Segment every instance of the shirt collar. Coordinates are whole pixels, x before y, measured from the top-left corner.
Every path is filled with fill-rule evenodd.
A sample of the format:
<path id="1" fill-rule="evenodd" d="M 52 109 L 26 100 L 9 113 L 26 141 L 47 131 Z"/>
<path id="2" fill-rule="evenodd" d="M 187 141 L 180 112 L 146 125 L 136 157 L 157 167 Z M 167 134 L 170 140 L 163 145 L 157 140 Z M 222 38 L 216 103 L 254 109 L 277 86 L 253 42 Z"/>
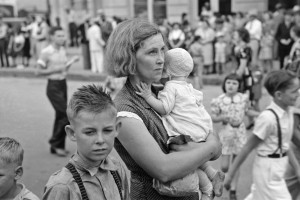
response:
<path id="1" fill-rule="evenodd" d="M 83 171 L 87 171 L 91 176 L 95 176 L 97 173 L 99 169 L 101 169 L 107 171 L 116 171 L 117 169 L 117 167 L 112 160 L 110 156 L 107 156 L 105 160 L 101 163 L 99 167 L 92 166 L 89 164 L 83 161 L 83 159 L 79 156 L 77 152 L 71 157 L 70 162 L 75 165 L 75 167 Z"/>
<path id="2" fill-rule="evenodd" d="M 282 118 L 284 114 L 289 112 L 290 108 L 288 107 L 287 111 L 284 110 L 273 101 L 272 101 L 269 107 L 269 108 L 273 109 L 280 119 L 281 118 Z"/>

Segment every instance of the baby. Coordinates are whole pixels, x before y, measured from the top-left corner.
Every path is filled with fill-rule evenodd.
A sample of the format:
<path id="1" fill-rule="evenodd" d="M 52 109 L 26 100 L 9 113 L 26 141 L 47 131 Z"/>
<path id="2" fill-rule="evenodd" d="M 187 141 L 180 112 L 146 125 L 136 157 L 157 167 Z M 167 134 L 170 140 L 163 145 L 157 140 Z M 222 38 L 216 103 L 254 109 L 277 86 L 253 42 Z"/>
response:
<path id="1" fill-rule="evenodd" d="M 175 48 L 166 52 L 165 57 L 165 65 L 166 73 L 169 78 L 165 85 L 164 89 L 160 91 L 157 98 L 152 96 L 150 86 L 145 83 L 138 85 L 139 90 L 138 94 L 143 97 L 150 106 L 162 116 L 163 123 L 169 136 L 168 144 L 173 143 L 182 143 L 190 141 L 199 142 L 204 142 L 209 134 L 213 129 L 212 120 L 210 116 L 203 106 L 203 93 L 193 88 L 191 84 L 187 83 L 187 78 L 193 69 L 193 60 L 190 54 L 185 50 L 181 48 Z M 193 184 L 191 184 L 191 176 L 197 176 L 198 191 L 200 189 L 203 194 L 202 199 L 212 199 L 214 195 L 221 196 L 223 187 L 223 183 L 225 176 L 221 171 L 217 171 L 206 163 L 205 162 L 196 172 L 185 177 L 167 184 L 161 183 L 154 179 L 154 186 L 157 191 L 165 195 L 174 196 L 179 196 L 184 195 L 184 191 L 189 191 Z"/>

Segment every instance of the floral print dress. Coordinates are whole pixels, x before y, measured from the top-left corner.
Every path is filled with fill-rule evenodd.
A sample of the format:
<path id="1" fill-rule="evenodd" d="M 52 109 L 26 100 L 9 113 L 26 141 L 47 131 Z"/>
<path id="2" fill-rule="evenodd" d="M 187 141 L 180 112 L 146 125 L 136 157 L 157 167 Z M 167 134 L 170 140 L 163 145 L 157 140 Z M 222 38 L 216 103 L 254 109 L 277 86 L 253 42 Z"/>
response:
<path id="1" fill-rule="evenodd" d="M 219 136 L 222 144 L 222 155 L 237 155 L 241 150 L 247 141 L 246 129 L 243 121 L 245 114 L 249 107 L 249 100 L 248 95 L 240 93 L 236 93 L 233 97 L 230 97 L 225 94 L 223 94 L 216 98 L 212 100 L 211 105 L 211 113 L 217 116 L 222 116 L 229 117 L 229 123 L 223 124 L 219 132 Z"/>

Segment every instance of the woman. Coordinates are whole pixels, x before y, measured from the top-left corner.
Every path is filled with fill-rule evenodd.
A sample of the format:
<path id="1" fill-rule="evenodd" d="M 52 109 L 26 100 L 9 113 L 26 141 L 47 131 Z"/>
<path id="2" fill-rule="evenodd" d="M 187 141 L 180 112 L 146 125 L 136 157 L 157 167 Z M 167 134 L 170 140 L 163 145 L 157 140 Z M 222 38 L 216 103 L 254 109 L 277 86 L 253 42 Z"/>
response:
<path id="1" fill-rule="evenodd" d="M 115 98 L 115 102 L 118 110 L 118 117 L 122 124 L 115 145 L 117 151 L 131 172 L 131 200 L 139 199 L 137 200 L 189 199 L 198 200 L 199 198 L 197 194 L 185 197 L 177 198 L 168 197 L 160 195 L 152 187 L 152 182 L 153 178 L 165 182 L 181 178 L 188 174 L 209 160 L 215 159 L 220 156 L 220 144 L 217 138 L 212 134 L 205 143 L 189 143 L 185 145 L 175 145 L 171 147 L 174 152 L 170 153 L 167 144 L 167 133 L 162 123 L 161 117 L 151 109 L 144 99 L 136 94 L 137 86 L 142 82 L 149 84 L 157 82 L 161 79 L 164 62 L 164 54 L 166 50 L 165 43 L 158 27 L 148 22 L 141 19 L 132 19 L 120 23 L 113 32 L 107 43 L 105 66 L 112 71 L 118 77 L 127 77 L 127 81 L 122 89 Z M 153 87 L 153 95 L 158 94 Z"/>
<path id="2" fill-rule="evenodd" d="M 214 73 L 213 72 L 213 42 L 215 38 L 215 34 L 214 30 L 210 27 L 209 22 L 206 20 L 204 20 L 200 25 L 198 29 L 195 32 L 195 36 L 200 36 L 202 40 L 201 40 L 203 47 L 203 52 L 204 70 L 204 74 Z"/>
<path id="3" fill-rule="evenodd" d="M 172 27 L 174 28 L 170 31 L 169 36 L 170 37 L 168 37 L 171 48 L 182 48 L 184 44 L 185 40 L 185 36 L 184 32 L 180 29 L 180 24 L 178 23 L 174 23 Z"/>

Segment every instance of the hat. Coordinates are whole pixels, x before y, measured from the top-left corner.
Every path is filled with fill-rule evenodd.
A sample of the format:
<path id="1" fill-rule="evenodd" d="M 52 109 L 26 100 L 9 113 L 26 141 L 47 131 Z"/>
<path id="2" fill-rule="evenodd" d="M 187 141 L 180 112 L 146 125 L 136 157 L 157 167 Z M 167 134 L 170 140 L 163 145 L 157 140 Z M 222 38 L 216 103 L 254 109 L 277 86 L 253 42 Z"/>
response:
<path id="1" fill-rule="evenodd" d="M 248 12 L 249 16 L 257 16 L 258 15 L 258 11 L 255 9 L 253 9 Z"/>
<path id="2" fill-rule="evenodd" d="M 170 76 L 189 76 L 189 75 L 192 71 L 194 66 L 192 57 L 191 56 L 185 49 L 179 48 L 175 48 L 166 52 L 165 57 L 165 63 L 166 73 Z"/>

